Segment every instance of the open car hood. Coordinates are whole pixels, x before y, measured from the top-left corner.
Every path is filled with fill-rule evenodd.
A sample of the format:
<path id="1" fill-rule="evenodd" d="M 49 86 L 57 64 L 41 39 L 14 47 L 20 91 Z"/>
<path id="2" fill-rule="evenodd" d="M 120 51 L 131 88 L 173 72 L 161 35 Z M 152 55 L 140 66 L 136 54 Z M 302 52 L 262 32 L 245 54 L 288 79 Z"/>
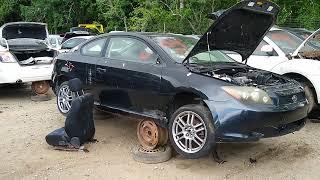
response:
<path id="1" fill-rule="evenodd" d="M 3 25 L 0 29 L 0 34 L 1 38 L 3 38 L 7 40 L 25 38 L 43 40 L 44 40 L 49 37 L 48 36 L 47 26 L 45 23 L 25 22 L 15 22 L 11 23 L 8 23 Z"/>
<path id="2" fill-rule="evenodd" d="M 293 57 L 297 56 L 302 49 L 303 48 L 305 47 L 306 43 L 308 43 L 315 35 L 320 34 L 320 29 L 318 29 L 318 30 L 311 34 L 308 38 L 304 40 L 302 44 L 296 49 L 292 55 Z"/>
<path id="3" fill-rule="evenodd" d="M 207 31 L 200 39 L 183 62 L 188 62 L 189 58 L 202 52 L 210 50 L 224 50 L 236 52 L 241 55 L 243 60 L 247 59 L 255 50 L 271 27 L 274 25 L 276 19 L 279 12 L 279 7 L 274 3 L 264 0 L 244 0 L 235 5 L 229 9 L 223 12 L 215 21 Z"/>

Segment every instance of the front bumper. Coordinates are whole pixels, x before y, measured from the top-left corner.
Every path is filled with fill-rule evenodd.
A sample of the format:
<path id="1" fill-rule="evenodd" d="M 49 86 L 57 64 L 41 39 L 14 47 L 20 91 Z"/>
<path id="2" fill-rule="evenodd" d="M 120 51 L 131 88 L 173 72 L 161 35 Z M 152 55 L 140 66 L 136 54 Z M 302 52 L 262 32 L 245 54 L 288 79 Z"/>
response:
<path id="1" fill-rule="evenodd" d="M 215 132 L 216 138 L 216 142 L 246 142 L 257 141 L 262 138 L 267 138 L 285 135 L 300 130 L 305 124 L 305 119 L 307 116 L 307 108 L 306 103 L 301 103 L 284 108 L 266 107 L 249 107 L 233 100 L 221 102 L 205 101 L 212 113 L 216 130 Z"/>

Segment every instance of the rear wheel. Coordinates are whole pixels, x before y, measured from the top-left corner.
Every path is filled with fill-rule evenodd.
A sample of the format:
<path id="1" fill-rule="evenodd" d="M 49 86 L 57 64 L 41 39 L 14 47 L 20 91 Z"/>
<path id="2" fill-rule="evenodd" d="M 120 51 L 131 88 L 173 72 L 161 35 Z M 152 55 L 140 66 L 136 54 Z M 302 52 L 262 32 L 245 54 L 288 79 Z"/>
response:
<path id="1" fill-rule="evenodd" d="M 201 105 L 187 105 L 178 109 L 172 116 L 170 120 L 169 127 L 169 135 L 171 143 L 175 150 L 184 157 L 191 159 L 199 158 L 203 156 L 208 155 L 214 145 L 215 139 L 214 129 L 212 117 L 210 111 L 205 106 Z"/>
<path id="2" fill-rule="evenodd" d="M 65 116 L 67 115 L 71 108 L 71 104 L 73 99 L 70 89 L 68 85 L 68 81 L 64 82 L 58 87 L 57 92 L 57 106 L 60 112 L 61 113 Z"/>

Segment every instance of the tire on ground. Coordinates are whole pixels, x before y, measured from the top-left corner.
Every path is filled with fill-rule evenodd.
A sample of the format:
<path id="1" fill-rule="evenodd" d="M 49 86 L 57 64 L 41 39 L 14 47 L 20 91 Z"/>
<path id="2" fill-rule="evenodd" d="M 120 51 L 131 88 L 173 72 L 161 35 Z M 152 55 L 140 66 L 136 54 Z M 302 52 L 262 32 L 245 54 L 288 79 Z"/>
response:
<path id="1" fill-rule="evenodd" d="M 133 158 L 135 161 L 147 164 L 155 164 L 165 162 L 169 160 L 172 156 L 172 152 L 171 147 L 167 145 L 168 146 L 163 146 L 158 148 L 154 150 L 144 150 L 141 146 L 137 146 L 133 148 L 132 152 Z"/>
<path id="2" fill-rule="evenodd" d="M 186 105 L 182 107 L 175 111 L 171 118 L 169 122 L 169 136 L 171 144 L 178 154 L 179 154 L 186 158 L 191 159 L 195 159 L 208 155 L 211 151 L 212 149 L 215 145 L 215 129 L 213 123 L 213 119 L 211 113 L 208 108 L 202 105 L 198 104 L 189 104 L 191 105 Z M 190 111 L 195 113 L 199 115 L 203 120 L 206 127 L 207 137 L 205 142 L 202 148 L 196 152 L 192 153 L 188 153 L 179 148 L 179 147 L 174 140 L 173 135 L 173 124 L 176 118 L 179 114 L 183 112 L 188 112 L 186 111 Z"/>

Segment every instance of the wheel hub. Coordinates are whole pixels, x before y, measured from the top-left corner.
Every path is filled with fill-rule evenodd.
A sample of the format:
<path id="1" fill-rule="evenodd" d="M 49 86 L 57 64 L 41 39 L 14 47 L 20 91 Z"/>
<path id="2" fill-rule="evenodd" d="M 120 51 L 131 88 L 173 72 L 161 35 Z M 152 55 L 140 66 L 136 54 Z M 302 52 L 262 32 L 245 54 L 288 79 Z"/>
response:
<path id="1" fill-rule="evenodd" d="M 47 93 L 49 91 L 50 87 L 49 83 L 46 81 L 36 81 L 38 82 L 33 82 L 31 86 L 32 89 L 34 93 L 38 95 L 42 95 Z"/>
<path id="2" fill-rule="evenodd" d="M 154 121 L 150 120 L 142 120 L 138 125 L 137 129 L 137 133 L 138 139 L 142 147 L 147 150 L 152 150 L 156 148 L 158 146 L 165 145 L 168 139 L 167 131 L 165 129 L 158 126 L 157 125 Z"/>
<path id="3" fill-rule="evenodd" d="M 194 139 L 195 133 L 195 129 L 193 127 L 189 126 L 185 128 L 183 132 L 185 138 L 188 139 Z"/>

